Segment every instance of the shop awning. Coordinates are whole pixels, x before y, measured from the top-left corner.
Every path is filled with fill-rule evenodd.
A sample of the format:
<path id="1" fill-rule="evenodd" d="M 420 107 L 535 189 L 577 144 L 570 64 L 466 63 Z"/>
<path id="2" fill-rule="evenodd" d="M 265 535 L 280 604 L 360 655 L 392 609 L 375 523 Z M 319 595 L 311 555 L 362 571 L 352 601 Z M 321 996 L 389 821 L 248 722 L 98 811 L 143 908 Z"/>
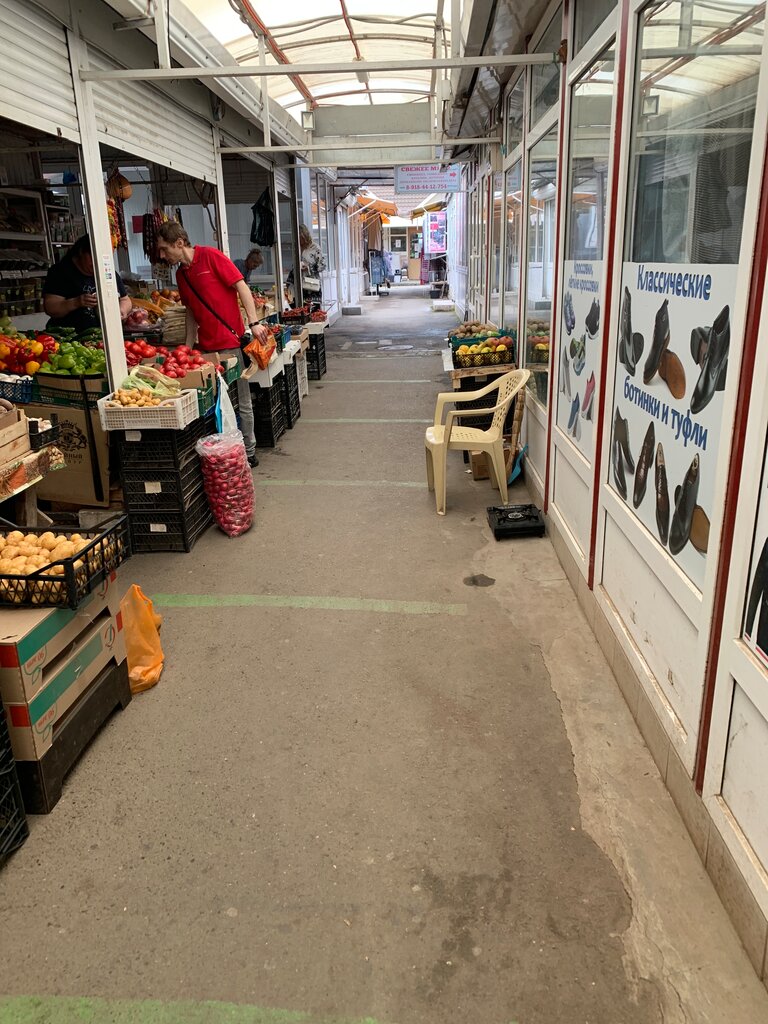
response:
<path id="1" fill-rule="evenodd" d="M 358 207 L 362 210 L 364 209 L 366 214 L 375 213 L 388 216 L 397 216 L 397 208 L 394 203 L 379 199 L 372 195 L 359 194 L 357 197 Z"/>
<path id="2" fill-rule="evenodd" d="M 447 204 L 447 200 L 438 198 L 433 195 L 427 198 L 427 200 L 411 212 L 411 221 L 416 220 L 422 217 L 427 213 L 433 212 L 437 212 L 446 208 Z"/>

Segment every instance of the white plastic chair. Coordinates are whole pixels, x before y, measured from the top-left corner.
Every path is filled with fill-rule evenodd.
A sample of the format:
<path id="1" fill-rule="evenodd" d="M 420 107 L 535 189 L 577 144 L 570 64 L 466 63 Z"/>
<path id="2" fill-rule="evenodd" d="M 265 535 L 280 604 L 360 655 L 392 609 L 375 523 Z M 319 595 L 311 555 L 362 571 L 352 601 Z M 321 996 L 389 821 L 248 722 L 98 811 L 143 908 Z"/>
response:
<path id="1" fill-rule="evenodd" d="M 492 481 L 500 491 L 503 503 L 507 501 L 507 477 L 503 445 L 503 427 L 510 404 L 525 385 L 530 375 L 530 370 L 515 370 L 500 377 L 479 391 L 442 393 L 437 396 L 434 424 L 426 430 L 425 440 L 428 488 L 435 492 L 438 515 L 444 515 L 446 507 L 446 467 L 448 450 L 486 451 Z M 448 411 L 443 424 L 443 410 L 447 404 L 475 401 L 495 391 L 499 392 L 496 406 L 477 409 Z M 486 430 L 455 425 L 456 418 L 487 416 L 493 412 L 493 421 Z"/>

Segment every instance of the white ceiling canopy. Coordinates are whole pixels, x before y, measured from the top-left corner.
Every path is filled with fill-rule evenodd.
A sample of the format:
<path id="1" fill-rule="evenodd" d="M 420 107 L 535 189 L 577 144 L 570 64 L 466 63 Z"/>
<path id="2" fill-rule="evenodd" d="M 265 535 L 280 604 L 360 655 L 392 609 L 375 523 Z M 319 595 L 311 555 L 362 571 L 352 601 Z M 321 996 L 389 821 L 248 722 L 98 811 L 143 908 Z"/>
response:
<path id="1" fill-rule="evenodd" d="M 450 27 L 443 24 L 444 0 L 388 0 L 383 6 L 380 0 L 294 0 L 289 5 L 282 0 L 183 0 L 188 8 L 229 51 L 238 64 L 258 63 L 259 22 L 268 30 L 266 57 L 267 63 L 348 62 L 349 70 L 338 74 L 271 77 L 268 81 L 270 96 L 298 117 L 300 106 L 332 104 L 382 104 L 424 102 L 434 89 L 435 79 L 431 71 L 377 72 L 375 76 L 354 73 L 354 61 L 441 57 L 450 55 Z"/>

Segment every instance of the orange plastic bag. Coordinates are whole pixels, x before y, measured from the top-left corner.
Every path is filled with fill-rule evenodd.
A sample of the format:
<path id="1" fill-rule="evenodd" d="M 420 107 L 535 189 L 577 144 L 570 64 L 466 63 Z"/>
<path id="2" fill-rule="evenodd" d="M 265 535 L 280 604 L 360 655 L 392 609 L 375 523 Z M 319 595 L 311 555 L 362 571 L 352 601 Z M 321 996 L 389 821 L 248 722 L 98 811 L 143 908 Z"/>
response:
<path id="1" fill-rule="evenodd" d="M 261 370 L 266 369 L 276 348 L 276 342 L 274 336 L 270 334 L 266 342 L 262 342 L 258 337 L 254 336 L 251 342 L 246 345 L 243 351 Z"/>
<path id="2" fill-rule="evenodd" d="M 120 604 L 127 654 L 131 693 L 136 694 L 153 687 L 159 680 L 163 669 L 164 657 L 159 636 L 159 629 L 162 623 L 162 617 L 155 612 L 152 602 L 143 592 L 140 586 L 133 584 L 122 599 Z"/>

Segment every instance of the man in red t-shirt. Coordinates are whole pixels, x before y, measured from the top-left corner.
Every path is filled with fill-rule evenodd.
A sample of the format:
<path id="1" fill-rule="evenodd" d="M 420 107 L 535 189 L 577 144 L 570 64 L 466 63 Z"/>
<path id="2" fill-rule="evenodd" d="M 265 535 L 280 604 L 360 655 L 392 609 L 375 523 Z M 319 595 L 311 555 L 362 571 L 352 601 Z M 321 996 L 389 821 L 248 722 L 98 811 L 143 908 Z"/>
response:
<path id="1" fill-rule="evenodd" d="M 176 277 L 180 297 L 186 308 L 186 343 L 192 347 L 197 343 L 203 352 L 219 352 L 224 359 L 235 354 L 243 365 L 240 342 L 243 335 L 252 335 L 267 344 L 270 332 L 258 322 L 253 296 L 236 265 L 218 249 L 205 246 L 192 246 L 184 227 L 176 221 L 169 221 L 158 228 L 158 251 L 163 260 L 172 265 L 178 265 Z M 251 466 L 258 466 L 253 411 L 249 382 L 241 377 L 238 381 L 240 420 L 248 460 Z M 248 326 L 244 329 L 238 301 L 239 296 L 248 318 Z"/>

